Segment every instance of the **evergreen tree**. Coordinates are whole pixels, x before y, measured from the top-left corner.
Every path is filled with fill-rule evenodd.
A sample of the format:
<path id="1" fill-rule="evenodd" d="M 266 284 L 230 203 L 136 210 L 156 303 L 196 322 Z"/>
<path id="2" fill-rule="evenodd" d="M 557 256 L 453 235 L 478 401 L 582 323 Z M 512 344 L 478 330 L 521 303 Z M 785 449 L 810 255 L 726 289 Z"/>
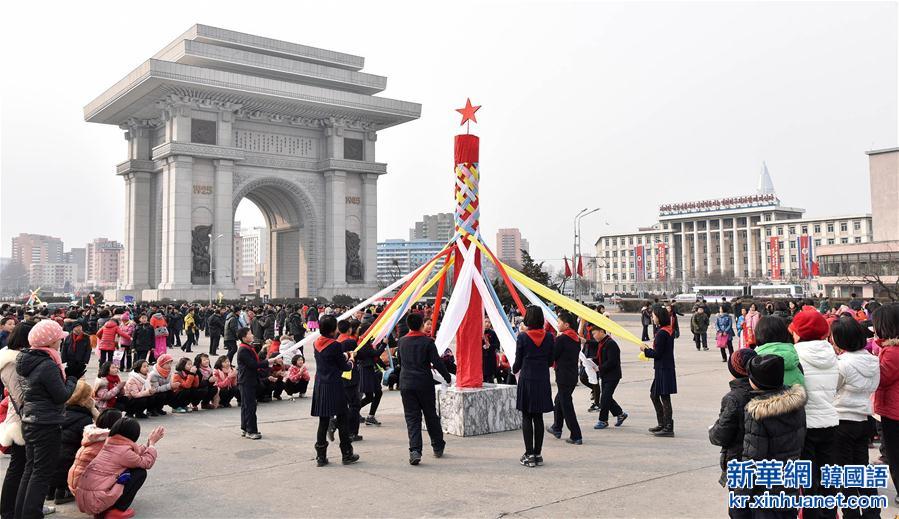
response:
<path id="1" fill-rule="evenodd" d="M 549 273 L 543 268 L 544 262 L 536 263 L 526 250 L 521 250 L 522 254 L 522 263 L 521 272 L 526 276 L 546 286 L 550 285 L 550 278 Z"/>

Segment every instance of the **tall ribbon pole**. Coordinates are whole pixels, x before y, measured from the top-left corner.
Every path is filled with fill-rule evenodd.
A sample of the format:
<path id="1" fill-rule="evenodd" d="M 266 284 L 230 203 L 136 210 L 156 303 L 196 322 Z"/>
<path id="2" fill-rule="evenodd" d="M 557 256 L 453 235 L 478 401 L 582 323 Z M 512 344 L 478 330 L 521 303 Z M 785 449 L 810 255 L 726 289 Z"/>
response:
<path id="1" fill-rule="evenodd" d="M 455 232 L 460 235 L 466 248 L 471 246 L 469 235 L 480 241 L 479 222 L 479 140 L 477 136 L 467 133 L 455 136 L 454 145 L 455 181 L 455 197 L 456 205 L 454 215 Z M 456 333 L 456 359 L 457 365 L 456 386 L 462 388 L 480 388 L 483 384 L 482 345 L 484 331 L 483 326 L 483 302 L 477 287 L 473 285 L 466 312 Z M 463 115 L 463 124 L 470 120 L 477 122 L 474 115 L 479 107 L 473 107 L 468 99 L 465 108 L 457 110 Z M 454 265 L 454 283 L 461 271 L 463 261 L 462 254 L 456 254 Z M 474 254 L 475 267 L 480 277 L 481 261 L 480 251 L 476 250 Z"/>

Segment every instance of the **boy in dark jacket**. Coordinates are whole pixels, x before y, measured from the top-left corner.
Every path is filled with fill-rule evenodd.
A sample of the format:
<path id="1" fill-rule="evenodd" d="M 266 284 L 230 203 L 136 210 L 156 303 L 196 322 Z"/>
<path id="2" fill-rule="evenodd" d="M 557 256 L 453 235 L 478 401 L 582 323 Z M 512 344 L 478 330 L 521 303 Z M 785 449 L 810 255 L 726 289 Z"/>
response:
<path id="1" fill-rule="evenodd" d="M 746 405 L 744 416 L 744 436 L 742 460 L 771 460 L 786 461 L 800 459 L 805 438 L 806 428 L 805 406 L 807 399 L 803 386 L 797 384 L 789 388 L 783 386 L 784 361 L 782 357 L 774 355 L 759 355 L 750 360 L 747 371 L 752 389 L 752 398 Z M 775 486 L 769 489 L 763 486 L 746 489 L 754 495 L 769 491 L 772 495 L 783 491 L 788 494 L 798 494 L 798 489 Z M 772 509 L 767 511 L 769 517 L 796 517 L 797 509 Z"/>
<path id="2" fill-rule="evenodd" d="M 582 444 L 582 434 L 577 419 L 572 398 L 573 392 L 578 382 L 578 365 L 581 346 L 579 337 L 575 331 L 578 327 L 577 316 L 568 312 L 564 312 L 559 315 L 559 335 L 555 341 L 553 351 L 553 358 L 555 365 L 555 376 L 557 387 L 557 392 L 554 403 L 554 423 L 546 430 L 559 439 L 562 434 L 562 428 L 563 420 L 570 432 L 570 437 L 566 439 L 567 443 L 578 445 Z"/>
<path id="3" fill-rule="evenodd" d="M 90 360 L 91 353 L 90 340 L 89 336 L 84 333 L 82 323 L 76 322 L 69 336 L 64 339 L 61 349 L 61 356 L 62 362 L 68 366 L 72 366 L 76 372 L 81 372 L 86 368 Z"/>
<path id="4" fill-rule="evenodd" d="M 148 318 L 146 314 L 141 314 L 138 319 L 138 323 L 133 334 L 132 343 L 135 353 L 134 363 L 140 360 L 154 360 L 148 358 L 155 345 L 155 332 L 153 328 L 148 322 Z"/>
<path id="5" fill-rule="evenodd" d="M 726 488 L 726 473 L 728 460 L 741 460 L 743 452 L 744 424 L 744 415 L 745 407 L 752 397 L 752 390 L 748 377 L 748 362 L 756 355 L 754 350 L 746 348 L 738 350 L 731 357 L 727 367 L 734 378 L 729 382 L 730 390 L 722 399 L 719 416 L 715 423 L 709 430 L 709 439 L 712 444 L 721 447 L 720 464 L 722 473 L 718 483 Z"/>
<path id="6" fill-rule="evenodd" d="M 440 357 L 433 339 L 420 331 L 425 320 L 420 313 L 409 313 L 405 319 L 410 331 L 398 341 L 397 353 L 403 367 L 399 376 L 399 384 L 409 439 L 410 464 L 417 465 L 421 462 L 422 440 L 421 429 L 422 415 L 425 421 L 435 457 L 442 457 L 445 447 L 440 418 L 437 413 L 434 381 L 431 371 L 432 367 L 437 370 L 448 384 L 451 378 Z"/>
<path id="7" fill-rule="evenodd" d="M 267 369 L 269 365 L 269 360 L 260 357 L 253 344 L 254 337 L 248 328 L 241 328 L 238 333 L 240 343 L 237 354 L 238 384 L 241 396 L 240 402 L 241 410 L 241 436 L 254 440 L 262 439 L 262 435 L 258 431 L 256 414 L 257 404 L 257 388 L 260 369 Z"/>
<path id="8" fill-rule="evenodd" d="M 595 359 L 599 369 L 598 374 L 600 385 L 600 406 L 598 420 L 593 429 L 603 429 L 608 427 L 608 417 L 610 413 L 617 418 L 615 426 L 620 427 L 628 416 L 614 399 L 614 392 L 622 377 L 620 357 L 620 349 L 617 343 L 603 328 L 594 327 L 591 333 L 598 344 Z"/>

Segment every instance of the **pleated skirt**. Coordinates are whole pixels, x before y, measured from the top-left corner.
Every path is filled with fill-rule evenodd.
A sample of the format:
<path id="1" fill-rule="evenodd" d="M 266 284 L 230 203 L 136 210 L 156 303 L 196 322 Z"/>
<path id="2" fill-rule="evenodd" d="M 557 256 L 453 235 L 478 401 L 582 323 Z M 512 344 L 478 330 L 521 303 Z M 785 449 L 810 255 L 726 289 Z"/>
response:
<path id="1" fill-rule="evenodd" d="M 348 408 L 342 382 L 332 383 L 321 383 L 317 381 L 314 385 L 311 406 L 311 415 L 319 417 L 329 417 L 345 413 Z"/>

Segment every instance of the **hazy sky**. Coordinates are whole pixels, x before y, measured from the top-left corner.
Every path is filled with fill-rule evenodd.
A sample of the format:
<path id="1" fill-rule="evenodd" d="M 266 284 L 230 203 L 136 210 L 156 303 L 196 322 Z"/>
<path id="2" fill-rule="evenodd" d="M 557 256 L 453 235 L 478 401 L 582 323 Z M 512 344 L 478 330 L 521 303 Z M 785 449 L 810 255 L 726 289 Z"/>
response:
<path id="1" fill-rule="evenodd" d="M 753 192 L 762 160 L 766 160 L 781 200 L 787 205 L 807 208 L 809 216 L 870 211 L 866 150 L 897 146 L 897 4 L 893 2 L 812 3 L 714 3 L 412 2 L 169 2 L 157 0 L 136 11 L 123 2 L 6 2 L 0 26 L 3 71 L 0 75 L 0 245 L 0 255 L 9 255 L 11 237 L 22 231 L 61 236 L 67 249 L 99 236 L 123 239 L 124 182 L 114 174 L 114 165 L 125 159 L 126 148 L 121 129 L 83 122 L 82 107 L 193 24 L 201 23 L 365 56 L 365 71 L 389 77 L 385 97 L 423 103 L 422 119 L 379 133 L 377 160 L 388 163 L 388 174 L 379 180 L 379 239 L 407 237 L 410 225 L 423 214 L 452 211 L 452 136 L 459 131 L 457 109 L 467 97 L 482 105 L 474 131 L 481 136 L 482 231 L 493 243 L 497 227 L 520 227 L 536 258 L 558 258 L 571 251 L 572 216 L 584 206 L 604 209 L 583 221 L 585 245 L 607 231 L 627 231 L 655 222 L 658 204 Z"/>

